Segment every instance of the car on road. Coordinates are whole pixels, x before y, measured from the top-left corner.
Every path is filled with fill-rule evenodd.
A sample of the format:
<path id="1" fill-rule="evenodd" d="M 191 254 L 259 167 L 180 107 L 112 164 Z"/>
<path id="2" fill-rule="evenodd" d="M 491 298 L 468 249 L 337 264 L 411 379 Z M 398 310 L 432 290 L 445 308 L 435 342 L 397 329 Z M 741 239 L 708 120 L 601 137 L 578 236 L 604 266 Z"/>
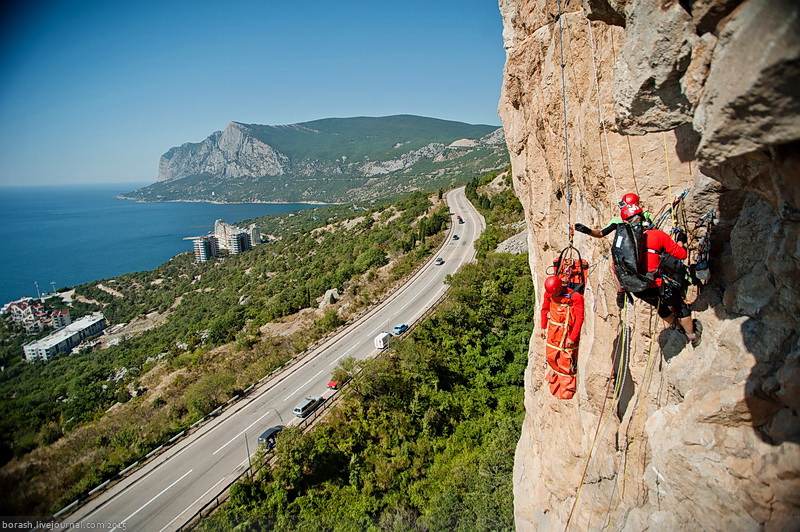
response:
<path id="1" fill-rule="evenodd" d="M 440 265 L 444 264 L 444 259 L 443 259 L 440 257 L 438 257 L 434 262 L 435 265 Z"/>
<path id="2" fill-rule="evenodd" d="M 297 417 L 304 418 L 311 414 L 313 412 L 321 405 L 324 400 L 321 396 L 307 396 L 299 403 L 296 406 L 293 410 L 293 412 Z"/>
<path id="3" fill-rule="evenodd" d="M 459 235 L 455 234 L 452 236 L 452 240 L 459 240 Z"/>
<path id="4" fill-rule="evenodd" d="M 404 333 L 409 327 L 408 325 L 403 323 L 404 324 L 399 324 L 395 325 L 392 331 L 393 336 L 394 335 L 399 335 Z"/>
<path id="5" fill-rule="evenodd" d="M 346 383 L 350 381 L 349 377 L 339 380 L 333 378 L 327 383 L 327 388 L 333 390 L 338 390 L 342 388 Z"/>
<path id="6" fill-rule="evenodd" d="M 268 450 L 274 448 L 278 434 L 286 427 L 280 425 L 269 428 L 265 431 L 259 436 L 258 441 L 258 445 L 266 445 Z"/>

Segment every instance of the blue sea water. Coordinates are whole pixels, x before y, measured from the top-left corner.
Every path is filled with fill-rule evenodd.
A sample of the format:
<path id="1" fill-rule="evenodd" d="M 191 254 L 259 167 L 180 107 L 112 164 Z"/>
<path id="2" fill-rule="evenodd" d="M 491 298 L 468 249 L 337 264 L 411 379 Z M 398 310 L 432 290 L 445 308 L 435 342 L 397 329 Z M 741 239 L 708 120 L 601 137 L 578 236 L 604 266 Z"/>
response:
<path id="1" fill-rule="evenodd" d="M 184 237 L 205 234 L 213 229 L 214 221 L 221 218 L 230 223 L 260 216 L 297 210 L 315 206 L 306 204 L 226 204 L 173 202 L 157 203 L 142 203 L 119 199 L 117 195 L 139 188 L 147 183 L 112 184 L 45 187 L 18 187 L 0 188 L 0 222 L 5 229 L 6 238 L 0 250 L 0 305 L 24 296 L 37 297 L 36 280 L 42 293 L 58 288 L 116 276 L 121 274 L 153 269 L 179 253 L 193 249 L 191 241 L 183 241 Z"/>

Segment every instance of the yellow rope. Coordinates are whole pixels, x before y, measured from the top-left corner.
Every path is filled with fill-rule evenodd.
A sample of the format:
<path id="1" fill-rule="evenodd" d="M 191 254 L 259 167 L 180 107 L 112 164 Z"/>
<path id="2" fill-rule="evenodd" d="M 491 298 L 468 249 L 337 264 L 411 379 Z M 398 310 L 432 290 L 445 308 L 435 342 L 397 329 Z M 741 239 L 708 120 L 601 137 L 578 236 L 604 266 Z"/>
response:
<path id="1" fill-rule="evenodd" d="M 626 446 L 624 454 L 624 460 L 623 473 L 620 488 L 612 500 L 613 506 L 608 513 L 606 522 L 602 529 L 607 529 L 624 493 L 628 464 L 628 454 L 636 440 L 640 428 L 641 422 L 644 418 L 641 414 L 642 410 L 640 408 L 642 402 L 646 403 L 646 396 L 652 374 L 653 349 L 655 334 L 654 335 L 655 324 L 659 318 L 658 313 L 660 306 L 660 298 L 656 307 L 655 317 L 650 319 L 650 333 L 651 339 L 648 354 L 648 358 L 642 385 L 640 388 L 634 408 L 635 425 L 632 437 Z M 641 401 L 644 394 L 645 401 Z"/>
<path id="2" fill-rule="evenodd" d="M 665 157 L 665 162 L 667 174 L 668 181 L 669 201 L 672 202 L 674 198 L 673 197 L 671 185 L 671 177 L 669 159 L 669 155 L 667 145 L 667 139 L 666 132 L 662 132 L 663 138 Z M 676 222 L 674 206 L 670 202 L 670 211 L 673 224 L 673 228 L 677 226 Z"/>
<path id="3" fill-rule="evenodd" d="M 614 188 L 614 195 L 617 201 L 619 199 L 611 151 L 609 146 L 608 137 L 601 102 L 600 91 L 595 55 L 595 51 L 593 34 L 591 21 L 587 18 L 588 29 L 591 55 L 594 76 L 596 95 L 597 93 L 598 115 L 602 128 L 609 165 L 611 175 Z"/>
<path id="4" fill-rule="evenodd" d="M 616 380 L 614 390 L 612 396 L 612 404 L 608 411 L 605 421 L 602 420 L 606 403 L 605 399 L 599 417 L 599 421 L 581 478 L 578 486 L 573 504 L 566 523 L 565 532 L 569 531 L 571 520 L 579 502 L 580 494 L 586 478 L 590 464 L 599 443 L 605 435 L 610 424 L 611 419 L 619 400 L 622 387 L 624 380 L 624 370 L 627 364 L 628 322 L 628 302 L 626 297 L 624 307 L 624 328 L 623 330 L 619 361 L 616 373 Z M 600 429 L 603 426 L 602 435 Z"/>

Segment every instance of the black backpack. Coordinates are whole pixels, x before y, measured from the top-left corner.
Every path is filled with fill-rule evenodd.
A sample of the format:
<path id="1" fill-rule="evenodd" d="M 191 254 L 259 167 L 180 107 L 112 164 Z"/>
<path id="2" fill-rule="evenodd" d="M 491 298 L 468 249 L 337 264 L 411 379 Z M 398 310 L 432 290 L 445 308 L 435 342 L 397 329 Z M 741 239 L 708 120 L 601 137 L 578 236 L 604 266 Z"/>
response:
<path id="1" fill-rule="evenodd" d="M 622 222 L 617 224 L 611 252 L 616 275 L 622 289 L 628 292 L 639 292 L 646 289 L 652 284 L 654 277 L 640 270 L 640 265 L 645 262 L 640 259 L 644 250 L 643 245 L 643 238 L 644 228 L 642 223 L 628 223 Z"/>

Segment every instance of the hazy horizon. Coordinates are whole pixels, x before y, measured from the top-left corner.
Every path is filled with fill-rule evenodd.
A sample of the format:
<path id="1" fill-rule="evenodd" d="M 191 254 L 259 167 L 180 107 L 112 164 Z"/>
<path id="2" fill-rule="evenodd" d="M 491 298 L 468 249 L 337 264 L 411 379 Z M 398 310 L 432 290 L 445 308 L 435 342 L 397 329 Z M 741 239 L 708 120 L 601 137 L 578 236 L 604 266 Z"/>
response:
<path id="1" fill-rule="evenodd" d="M 21 3 L 5 8 L 0 39 L 0 153 L 5 163 L 0 173 L 0 186 L 97 183 L 156 182 L 159 157 L 172 147 L 188 142 L 200 142 L 232 121 L 270 125 L 292 124 L 327 118 L 408 114 L 475 124 L 500 125 L 497 110 L 505 58 L 502 39 L 502 22 L 497 3 L 483 0 L 444 1 L 431 4 L 415 1 L 394 5 L 354 2 L 341 5 L 318 1 L 294 5 L 271 5 L 250 1 L 226 5 L 205 0 L 188 5 L 149 3 L 129 4 L 48 0 L 30 5 Z"/>

